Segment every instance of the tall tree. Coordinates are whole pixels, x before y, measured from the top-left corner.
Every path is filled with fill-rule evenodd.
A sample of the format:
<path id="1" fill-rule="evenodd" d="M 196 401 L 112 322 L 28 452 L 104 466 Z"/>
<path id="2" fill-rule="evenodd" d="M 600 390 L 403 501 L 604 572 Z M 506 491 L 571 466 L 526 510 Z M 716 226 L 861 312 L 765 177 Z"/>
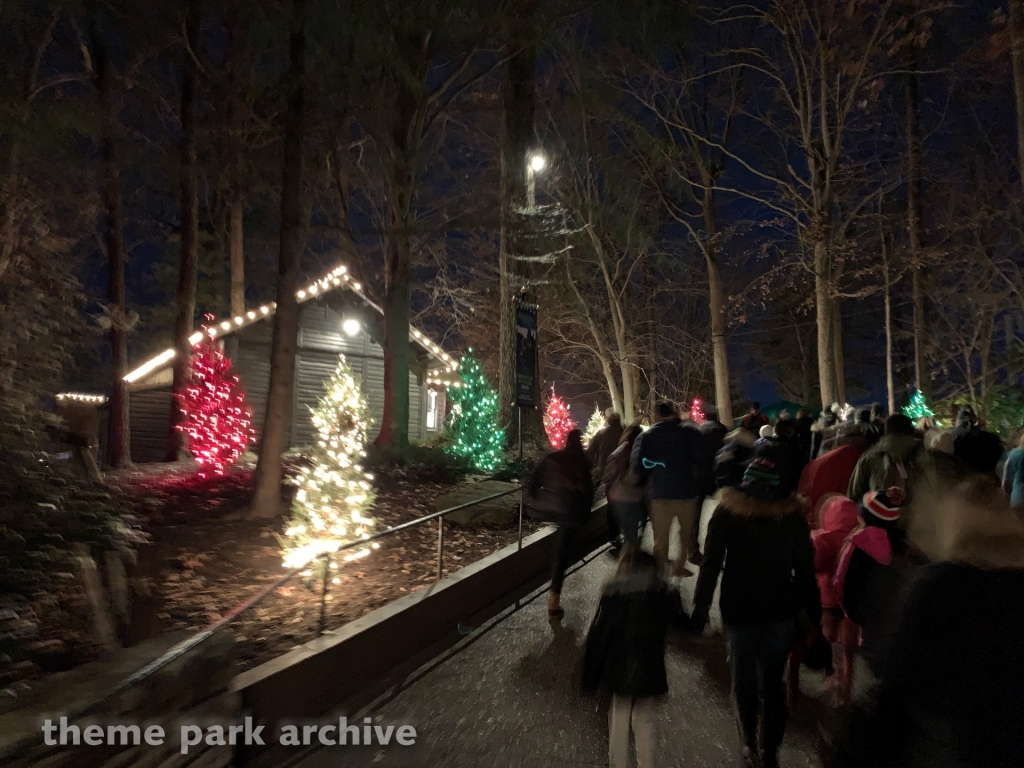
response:
<path id="1" fill-rule="evenodd" d="M 107 443 L 107 464 L 114 468 L 131 467 L 129 405 L 129 386 L 124 377 L 128 373 L 127 338 L 130 326 L 126 305 L 125 270 L 127 255 L 124 238 L 124 216 L 120 165 L 121 128 L 116 90 L 116 74 L 109 47 L 101 30 L 100 3 L 93 3 L 90 9 L 90 35 L 93 52 L 92 57 L 100 114 L 103 173 L 101 195 L 106 215 L 106 245 L 108 260 L 108 282 L 107 317 L 112 356 L 112 374 Z"/>
<path id="2" fill-rule="evenodd" d="M 188 383 L 192 344 L 189 340 L 194 323 L 199 254 L 199 197 L 196 140 L 197 121 L 198 59 L 200 52 L 201 22 L 201 8 L 199 0 L 188 0 L 185 12 L 185 37 L 182 54 L 181 119 L 179 200 L 180 222 L 180 251 L 179 272 L 176 295 L 176 315 L 174 329 L 173 395 L 176 399 L 182 396 Z M 171 409 L 168 443 L 167 461 L 177 460 L 186 448 L 185 435 L 178 427 L 182 417 L 181 409 L 175 404 Z"/>
<path id="3" fill-rule="evenodd" d="M 270 380 L 258 461 L 254 477 L 254 494 L 250 515 L 257 517 L 271 517 L 279 514 L 282 474 L 282 459 L 291 422 L 299 312 L 296 290 L 298 283 L 301 256 L 305 246 L 306 232 L 303 199 L 304 163 L 303 159 L 305 103 L 306 51 L 306 18 L 309 0 L 292 0 L 289 21 L 288 105 L 284 140 L 276 310 L 272 335 Z"/>

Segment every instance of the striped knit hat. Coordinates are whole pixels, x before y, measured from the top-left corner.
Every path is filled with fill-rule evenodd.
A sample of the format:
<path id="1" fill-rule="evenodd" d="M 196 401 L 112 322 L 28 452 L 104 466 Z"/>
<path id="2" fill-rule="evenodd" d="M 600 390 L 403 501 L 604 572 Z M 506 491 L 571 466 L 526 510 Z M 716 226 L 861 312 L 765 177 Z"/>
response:
<path id="1" fill-rule="evenodd" d="M 899 520 L 901 506 L 905 500 L 905 495 L 902 489 L 894 486 L 884 491 L 870 491 L 863 496 L 862 508 L 865 520 L 870 520 L 869 516 L 882 523 L 892 523 Z"/>

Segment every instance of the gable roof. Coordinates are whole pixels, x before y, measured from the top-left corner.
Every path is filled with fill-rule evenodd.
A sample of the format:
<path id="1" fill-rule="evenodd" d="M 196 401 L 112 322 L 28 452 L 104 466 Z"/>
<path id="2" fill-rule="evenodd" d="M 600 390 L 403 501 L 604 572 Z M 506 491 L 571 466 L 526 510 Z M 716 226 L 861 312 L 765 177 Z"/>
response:
<path id="1" fill-rule="evenodd" d="M 340 265 L 295 294 L 299 305 L 339 289 L 346 289 L 356 294 L 367 304 L 383 316 L 383 309 L 367 297 L 360 283 L 352 279 L 345 265 Z M 222 338 L 251 325 L 268 319 L 276 312 L 276 302 L 271 302 L 249 310 L 239 316 L 219 319 L 211 322 L 205 331 L 196 331 L 188 338 L 194 347 L 207 335 L 212 338 Z M 430 383 L 448 384 L 460 364 L 423 332 L 410 324 L 410 341 L 421 348 L 436 361 L 437 365 L 431 371 Z M 130 384 L 137 382 L 166 367 L 176 357 L 176 351 L 172 346 L 137 366 L 122 378 Z"/>

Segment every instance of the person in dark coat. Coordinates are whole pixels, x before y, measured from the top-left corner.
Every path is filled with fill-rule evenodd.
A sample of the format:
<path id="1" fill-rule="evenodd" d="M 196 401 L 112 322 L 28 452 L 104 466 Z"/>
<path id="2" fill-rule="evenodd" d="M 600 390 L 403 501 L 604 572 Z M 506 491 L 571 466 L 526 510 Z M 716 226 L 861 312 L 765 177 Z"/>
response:
<path id="1" fill-rule="evenodd" d="M 564 613 L 560 605 L 560 595 L 574 541 L 590 513 L 593 504 L 594 488 L 590 467 L 583 448 L 581 430 L 575 429 L 568 432 L 565 447 L 546 456 L 538 466 L 530 480 L 527 490 L 533 508 L 542 511 L 537 514 L 558 526 L 554 547 L 549 602 L 549 616 L 561 617 Z"/>
<path id="2" fill-rule="evenodd" d="M 970 468 L 977 472 L 991 475 L 995 474 L 998 463 L 1003 453 L 1003 445 L 998 436 L 981 428 L 972 410 L 965 408 L 959 412 L 957 425 L 952 432 L 954 443 L 954 455 Z"/>
<path id="3" fill-rule="evenodd" d="M 829 728 L 824 741 L 825 763 L 832 768 L 1019 768 L 1024 760 L 1024 602 L 1024 525 L 989 482 L 965 481 L 922 502 L 919 494 L 912 519 L 911 543 L 929 558 L 903 594 L 892 647 L 879 679 L 864 701 L 848 714 L 842 728 Z"/>
<path id="4" fill-rule="evenodd" d="M 805 463 L 812 459 L 811 453 L 812 443 L 812 428 L 815 422 L 811 410 L 804 408 L 797 411 L 795 422 L 798 443 L 804 456 Z"/>
<path id="5" fill-rule="evenodd" d="M 755 400 L 751 405 L 748 414 L 744 416 L 741 426 L 757 438 L 763 426 L 770 425 L 770 421 L 767 416 L 760 412 L 761 404 Z"/>
<path id="6" fill-rule="evenodd" d="M 682 423 L 674 405 L 668 402 L 660 402 L 656 408 L 656 424 L 635 441 L 631 461 L 631 470 L 644 484 L 654 540 L 654 553 L 662 567 L 667 570 L 669 554 L 669 539 L 673 520 L 679 520 L 680 558 L 673 573 L 677 576 L 692 576 L 691 572 L 685 567 L 693 518 L 697 512 L 698 490 L 696 482 L 696 468 L 701 458 L 701 434 L 695 426 Z"/>
<path id="7" fill-rule="evenodd" d="M 794 641 L 798 615 L 805 612 L 812 626 L 821 620 L 821 604 L 814 569 L 814 555 L 802 502 L 785 478 L 792 477 L 785 465 L 789 452 L 775 441 L 765 441 L 756 448 L 739 489 L 723 489 L 719 505 L 711 520 L 705 544 L 705 563 L 700 572 L 694 600 L 693 622 L 698 627 L 706 624 L 718 578 L 722 572 L 720 603 L 732 680 L 732 698 L 746 763 L 751 766 L 758 764 L 758 714 L 763 702 L 760 753 L 764 768 L 776 768 L 788 714 L 784 681 L 786 662 Z"/>
<path id="8" fill-rule="evenodd" d="M 690 532 L 690 548 L 689 561 L 699 566 L 704 560 L 700 550 L 699 537 L 703 507 L 705 500 L 717 491 L 715 466 L 717 454 L 724 447 L 727 428 L 719 421 L 717 408 L 714 404 L 704 403 L 705 422 L 698 427 L 701 435 L 701 457 L 696 470 L 698 498 Z"/>
<path id="9" fill-rule="evenodd" d="M 740 428 L 731 432 L 726 436 L 723 447 L 715 457 L 715 475 L 716 489 L 739 486 L 742 482 L 745 471 L 750 458 L 752 446 L 755 442 L 754 437 L 744 429 Z"/>
<path id="10" fill-rule="evenodd" d="M 595 476 L 599 478 L 603 477 L 605 466 L 608 458 L 619 444 L 623 429 L 621 416 L 611 407 L 604 412 L 605 426 L 595 434 L 586 450 L 586 455 L 595 471 Z"/>
<path id="11" fill-rule="evenodd" d="M 668 692 L 665 658 L 665 638 L 669 625 L 682 617 L 679 595 L 660 577 L 657 562 L 652 556 L 636 548 L 628 547 L 623 550 L 615 575 L 605 586 L 585 643 L 582 689 L 586 695 L 601 690 L 612 694 L 609 731 L 609 763 L 612 768 L 628 768 L 631 724 L 636 744 L 638 768 L 651 768 L 654 764 L 654 710 L 657 699 Z"/>
<path id="12" fill-rule="evenodd" d="M 621 437 L 619 445 L 608 458 L 602 480 L 608 502 L 609 514 L 615 519 L 615 529 L 621 533 L 625 546 L 639 547 L 639 532 L 647 516 L 643 488 L 633 485 L 629 472 L 629 465 L 634 443 L 643 430 L 637 423 L 626 428 Z"/>

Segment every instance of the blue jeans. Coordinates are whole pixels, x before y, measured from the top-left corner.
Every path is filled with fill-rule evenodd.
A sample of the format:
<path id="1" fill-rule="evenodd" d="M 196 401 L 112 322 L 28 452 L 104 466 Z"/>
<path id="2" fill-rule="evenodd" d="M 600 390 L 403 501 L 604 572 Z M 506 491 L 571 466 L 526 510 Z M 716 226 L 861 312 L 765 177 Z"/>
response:
<path id="1" fill-rule="evenodd" d="M 795 618 L 775 623 L 743 626 L 725 626 L 724 630 L 732 681 L 732 701 L 741 739 L 744 745 L 757 753 L 757 721 L 759 706 L 763 701 L 764 713 L 761 728 L 761 746 L 767 758 L 774 759 L 782 742 L 788 712 L 784 683 L 785 664 L 792 647 L 795 629 Z"/>
<path id="2" fill-rule="evenodd" d="M 610 502 L 609 506 L 616 520 L 626 546 L 639 546 L 639 532 L 646 516 L 646 511 L 643 501 L 637 502 Z"/>

